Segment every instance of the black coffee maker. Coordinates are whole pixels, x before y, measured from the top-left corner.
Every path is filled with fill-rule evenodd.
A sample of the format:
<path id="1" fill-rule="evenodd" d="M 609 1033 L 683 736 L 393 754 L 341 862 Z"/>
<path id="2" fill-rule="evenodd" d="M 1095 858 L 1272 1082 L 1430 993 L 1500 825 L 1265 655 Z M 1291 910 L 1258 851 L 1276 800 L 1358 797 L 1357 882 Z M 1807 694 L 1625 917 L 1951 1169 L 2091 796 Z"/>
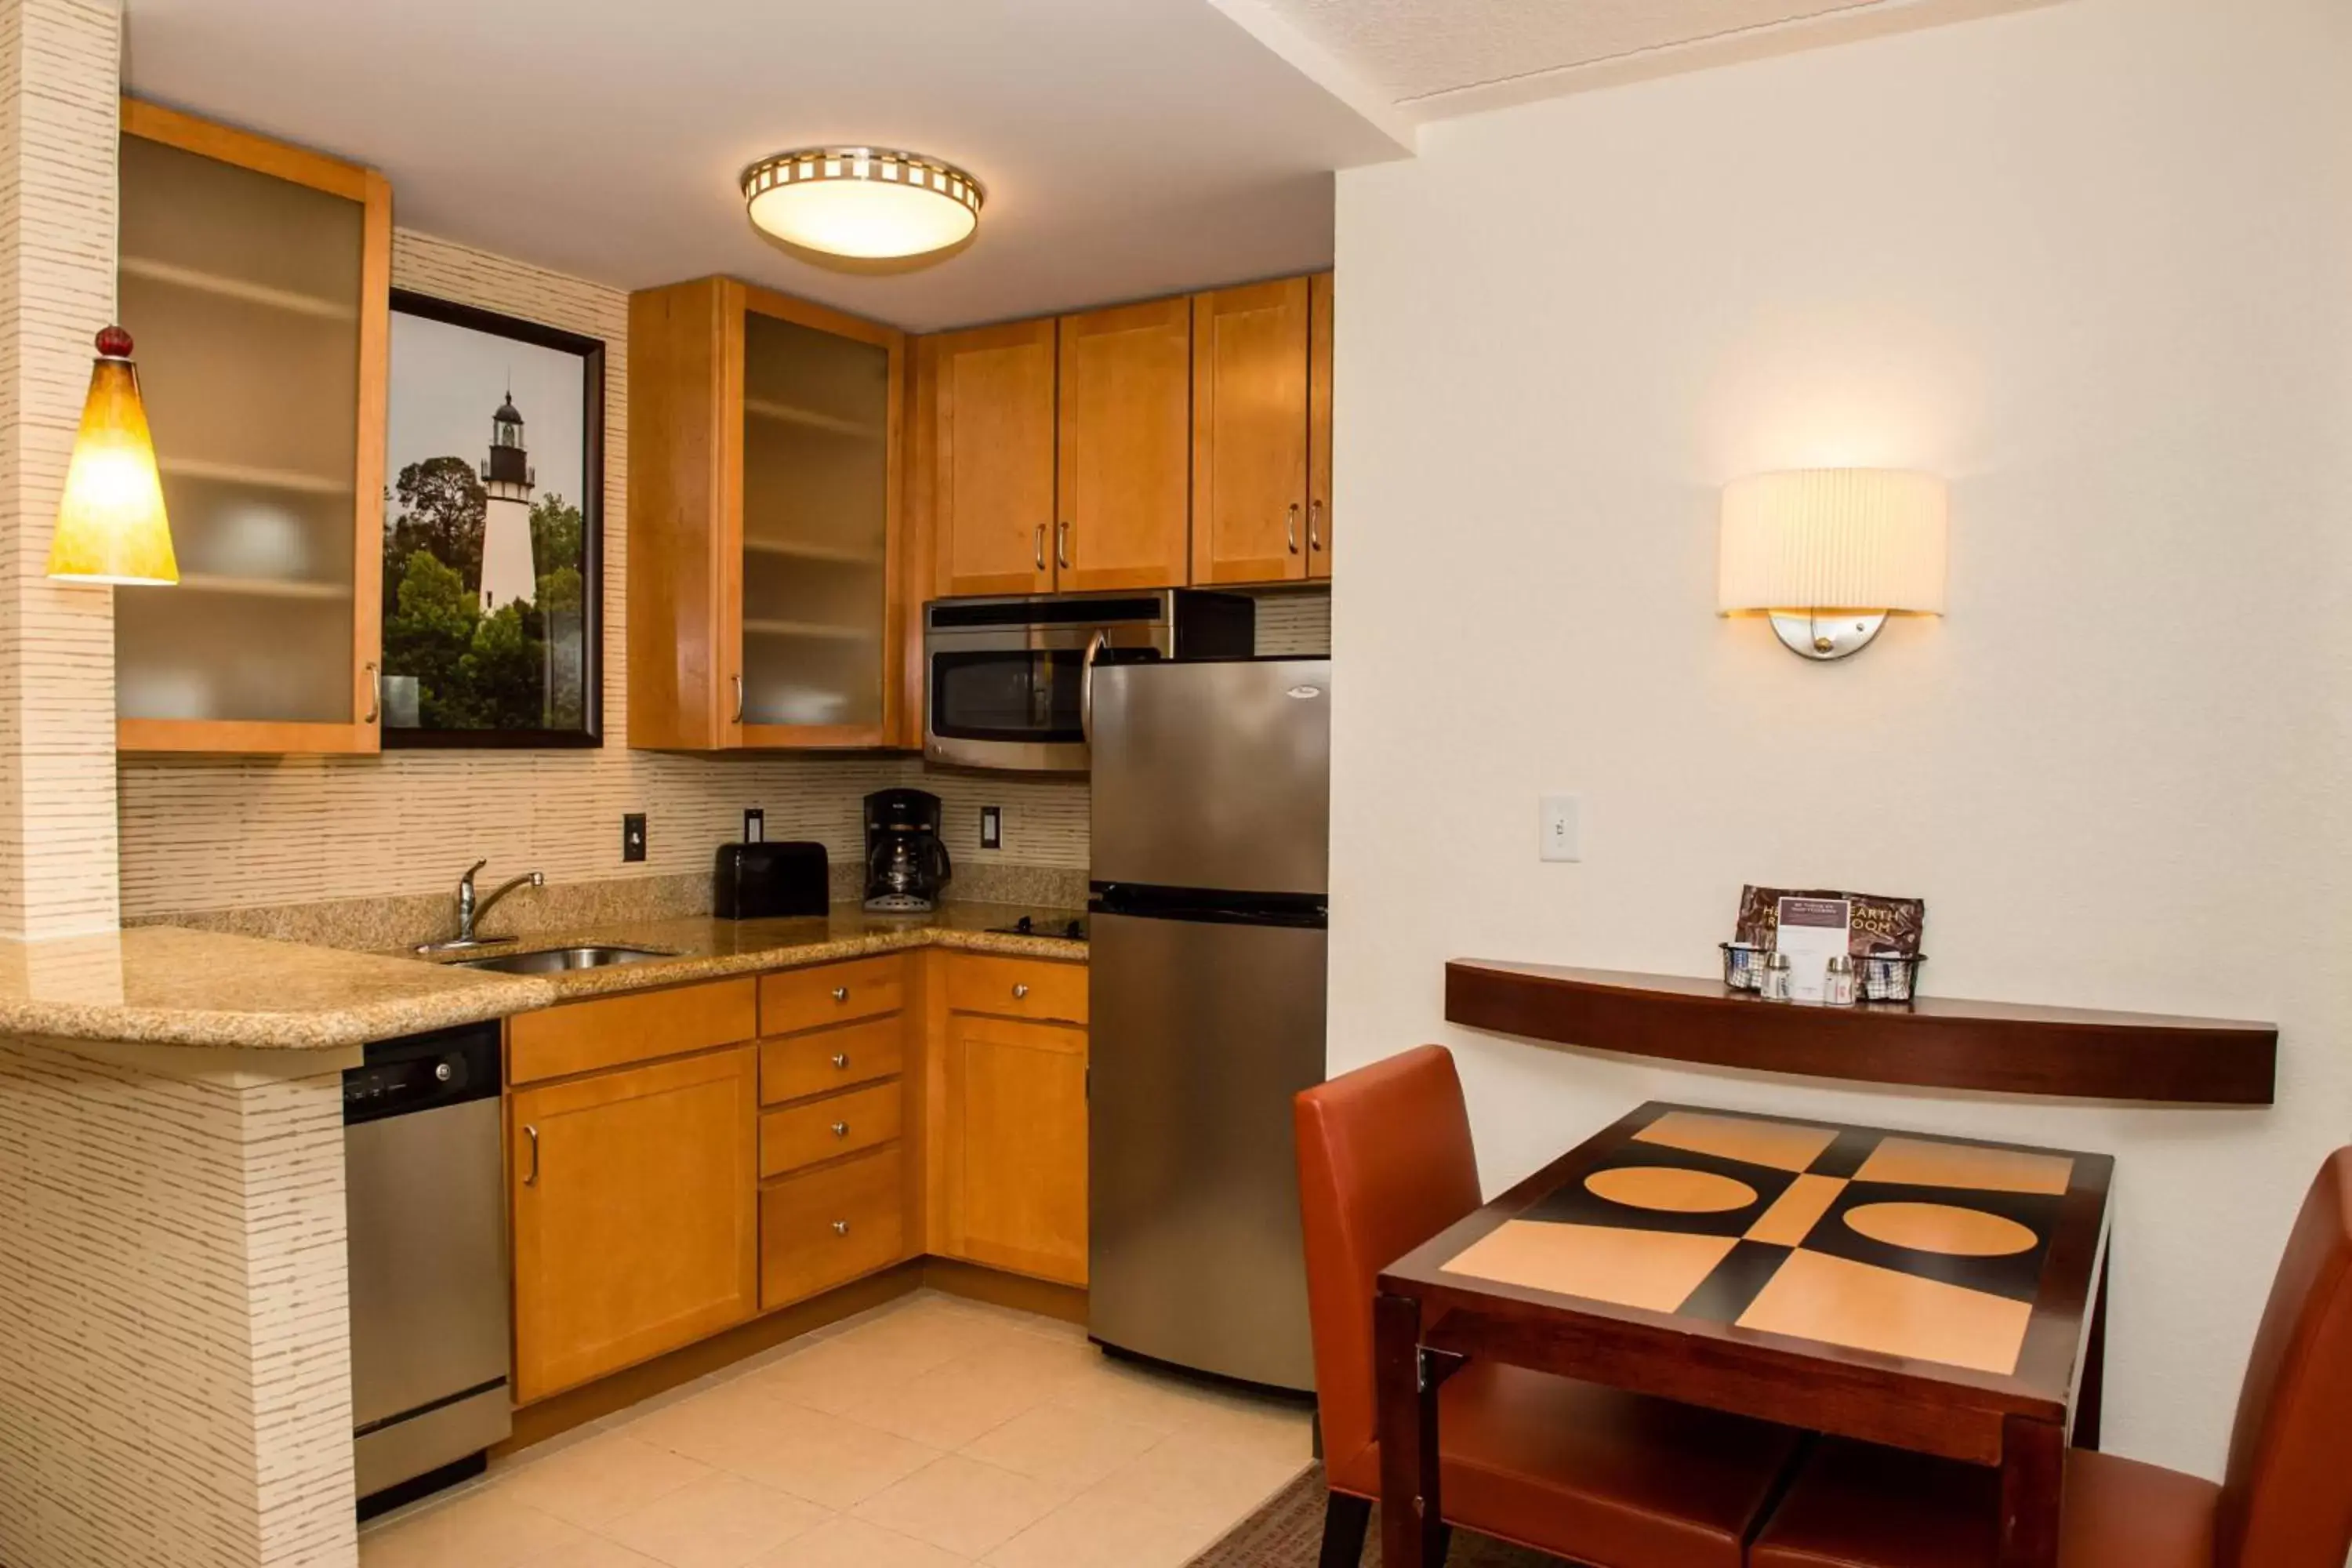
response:
<path id="1" fill-rule="evenodd" d="M 875 792 L 865 797 L 866 879 L 864 906 L 869 912 L 918 913 L 931 910 L 952 871 L 950 857 L 940 838 L 941 803 L 936 795 L 918 789 L 896 788 Z"/>

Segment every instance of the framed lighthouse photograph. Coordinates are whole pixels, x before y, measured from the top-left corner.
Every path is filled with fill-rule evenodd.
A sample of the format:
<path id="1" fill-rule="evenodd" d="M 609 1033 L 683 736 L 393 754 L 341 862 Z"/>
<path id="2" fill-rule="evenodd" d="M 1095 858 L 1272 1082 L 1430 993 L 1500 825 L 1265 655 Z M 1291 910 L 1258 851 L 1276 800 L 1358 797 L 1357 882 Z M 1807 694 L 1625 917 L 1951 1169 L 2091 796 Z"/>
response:
<path id="1" fill-rule="evenodd" d="M 601 745 L 604 346 L 601 342 L 519 319 L 397 289 L 393 291 L 383 546 L 383 744 L 397 746 L 556 747 Z"/>

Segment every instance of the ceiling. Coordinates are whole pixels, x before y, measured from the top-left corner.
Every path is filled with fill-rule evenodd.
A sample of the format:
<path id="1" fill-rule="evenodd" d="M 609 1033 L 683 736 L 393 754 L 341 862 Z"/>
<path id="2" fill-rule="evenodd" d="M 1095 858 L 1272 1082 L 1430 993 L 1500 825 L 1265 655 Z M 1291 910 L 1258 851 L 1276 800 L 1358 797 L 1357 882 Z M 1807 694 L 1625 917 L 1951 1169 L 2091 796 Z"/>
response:
<path id="1" fill-rule="evenodd" d="M 397 224 L 627 289 L 723 272 L 917 331 L 974 324 L 1320 268 L 1332 258 L 1332 171 L 1412 155 L 1418 123 L 1625 79 L 2046 0 L 127 0 L 127 80 L 134 93 L 379 167 L 394 184 Z M 735 181 L 743 165 L 778 150 L 843 142 L 899 146 L 965 166 L 988 191 L 978 242 L 930 267 L 887 275 L 844 273 L 782 252 L 750 228 Z"/>
<path id="2" fill-rule="evenodd" d="M 964 324 L 1314 268 L 1330 262 L 1332 170 L 1404 154 L 1404 145 L 1200 0 L 128 0 L 127 73 L 131 92 L 377 166 L 393 181 L 398 224 L 626 289 L 724 272 L 913 329 Z M 847 141 L 904 146 L 968 167 L 989 193 L 978 243 L 933 268 L 890 276 L 845 276 L 782 254 L 751 230 L 735 182 L 745 163 L 792 146 Z"/>

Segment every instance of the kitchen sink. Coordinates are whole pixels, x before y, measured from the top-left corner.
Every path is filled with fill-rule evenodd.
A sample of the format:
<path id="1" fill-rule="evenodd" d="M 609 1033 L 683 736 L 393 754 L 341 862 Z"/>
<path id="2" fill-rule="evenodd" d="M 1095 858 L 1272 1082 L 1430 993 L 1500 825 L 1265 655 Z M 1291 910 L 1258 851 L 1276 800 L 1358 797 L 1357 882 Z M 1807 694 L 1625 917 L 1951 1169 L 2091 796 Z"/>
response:
<path id="1" fill-rule="evenodd" d="M 659 951 L 620 945 L 585 945 L 458 961 L 457 967 L 515 973 L 543 973 L 582 970 L 673 957 L 677 954 Z"/>

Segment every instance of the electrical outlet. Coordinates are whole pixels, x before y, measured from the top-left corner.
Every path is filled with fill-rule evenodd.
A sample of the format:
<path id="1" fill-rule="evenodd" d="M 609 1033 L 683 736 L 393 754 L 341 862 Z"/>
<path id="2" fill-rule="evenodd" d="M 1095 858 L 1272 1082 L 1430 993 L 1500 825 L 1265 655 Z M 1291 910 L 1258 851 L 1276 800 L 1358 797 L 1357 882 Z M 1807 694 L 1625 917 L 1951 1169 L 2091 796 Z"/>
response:
<path id="1" fill-rule="evenodd" d="M 749 844 L 757 844 L 764 841 L 764 813 L 762 808 L 745 808 L 743 815 L 743 826 L 742 842 Z"/>
<path id="2" fill-rule="evenodd" d="M 981 809 L 980 845 L 982 849 L 999 849 L 1003 847 L 1002 807 L 988 805 Z"/>
<path id="3" fill-rule="evenodd" d="M 646 816 L 641 812 L 624 815 L 622 837 L 622 858 L 625 862 L 644 862 L 647 855 L 647 837 Z"/>
<path id="4" fill-rule="evenodd" d="M 1577 862 L 1581 860 L 1580 797 L 1570 795 L 1556 795 L 1541 797 L 1539 819 L 1539 858 L 1545 861 Z"/>

